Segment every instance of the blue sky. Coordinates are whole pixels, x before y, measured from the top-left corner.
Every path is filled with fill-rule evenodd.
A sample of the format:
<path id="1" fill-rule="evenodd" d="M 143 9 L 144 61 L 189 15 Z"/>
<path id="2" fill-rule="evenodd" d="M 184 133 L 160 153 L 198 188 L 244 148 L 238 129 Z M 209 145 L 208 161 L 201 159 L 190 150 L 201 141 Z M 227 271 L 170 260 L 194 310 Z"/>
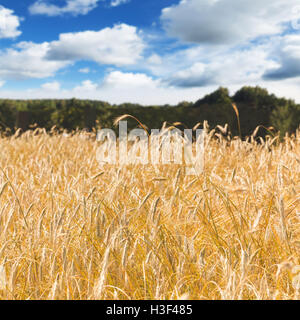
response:
<path id="1" fill-rule="evenodd" d="M 289 0 L 289 6 L 282 0 L 111 0 L 0 0 L 0 98 L 76 98 L 104 100 L 112 103 L 133 102 L 144 104 L 173 104 L 184 100 L 194 101 L 221 86 L 228 87 L 232 94 L 243 85 L 259 85 L 280 96 L 285 96 L 300 101 L 300 5 L 298 0 Z"/>

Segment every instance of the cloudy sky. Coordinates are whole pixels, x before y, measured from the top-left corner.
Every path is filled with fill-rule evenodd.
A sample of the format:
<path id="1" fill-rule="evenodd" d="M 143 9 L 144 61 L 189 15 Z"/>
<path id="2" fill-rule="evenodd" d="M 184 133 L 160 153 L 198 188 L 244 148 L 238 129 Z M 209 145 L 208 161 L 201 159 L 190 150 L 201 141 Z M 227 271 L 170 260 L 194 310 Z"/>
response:
<path id="1" fill-rule="evenodd" d="M 184 100 L 194 101 L 221 86 L 228 87 L 232 94 L 243 85 L 259 85 L 266 88 L 273 93 L 300 101 L 300 0 L 115 0 L 0 0 L 0 98 L 75 98 L 104 100 L 112 103 L 135 102 L 146 104 L 173 104 Z"/>

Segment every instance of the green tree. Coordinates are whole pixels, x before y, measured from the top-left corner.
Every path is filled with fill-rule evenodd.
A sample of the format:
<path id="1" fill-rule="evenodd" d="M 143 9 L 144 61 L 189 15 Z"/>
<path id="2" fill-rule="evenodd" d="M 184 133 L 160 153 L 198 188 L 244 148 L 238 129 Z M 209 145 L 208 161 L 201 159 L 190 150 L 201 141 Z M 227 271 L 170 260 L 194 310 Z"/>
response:
<path id="1" fill-rule="evenodd" d="M 300 105 L 297 105 L 293 103 L 287 103 L 283 106 L 279 106 L 272 111 L 271 116 L 271 123 L 274 127 L 276 129 L 280 131 L 281 137 L 283 137 L 287 131 L 287 133 L 290 133 L 294 132 L 299 128 L 300 122 Z"/>
<path id="2" fill-rule="evenodd" d="M 194 105 L 194 107 L 199 107 L 200 105 L 207 104 L 226 104 L 231 103 L 231 98 L 230 98 L 228 89 L 223 87 L 221 87 L 212 93 L 207 95 L 203 98 L 197 101 Z"/>
<path id="3" fill-rule="evenodd" d="M 273 94 L 269 94 L 269 92 L 265 89 L 258 86 L 255 87 L 245 86 L 238 90 L 233 97 L 233 101 L 237 103 L 244 103 L 253 108 L 266 109 L 270 110 L 274 108 L 278 104 L 280 99 L 279 99 Z"/>

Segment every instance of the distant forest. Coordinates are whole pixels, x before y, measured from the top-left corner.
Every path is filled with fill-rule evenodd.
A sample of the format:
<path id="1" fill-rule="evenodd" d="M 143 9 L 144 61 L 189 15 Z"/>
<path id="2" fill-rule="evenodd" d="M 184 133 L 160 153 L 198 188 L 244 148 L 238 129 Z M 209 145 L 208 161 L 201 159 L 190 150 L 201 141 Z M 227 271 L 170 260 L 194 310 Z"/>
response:
<path id="1" fill-rule="evenodd" d="M 124 114 L 129 114 L 136 117 L 150 129 L 161 128 L 164 122 L 171 124 L 177 122 L 183 123 L 185 127 L 192 128 L 198 123 L 207 120 L 210 128 L 220 125 L 228 124 L 232 135 L 239 135 L 237 116 L 231 103 L 236 103 L 239 113 L 241 132 L 243 137 L 251 135 L 257 126 L 262 125 L 258 135 L 263 136 L 269 132 L 265 128 L 272 127 L 283 136 L 287 133 L 294 133 L 300 126 L 300 105 L 291 100 L 277 97 L 273 94 L 269 94 L 267 90 L 259 87 L 243 87 L 232 96 L 229 95 L 228 89 L 221 87 L 214 92 L 205 96 L 194 103 L 184 101 L 175 106 L 168 105 L 160 106 L 142 106 L 137 104 L 125 103 L 118 105 L 112 105 L 106 102 L 98 101 L 73 99 L 65 100 L 14 100 L 4 99 L 0 100 L 0 129 L 2 133 L 8 135 L 15 132 L 19 128 L 25 131 L 30 128 L 38 127 L 50 130 L 54 125 L 58 128 L 67 130 L 101 128 L 112 128 L 115 118 Z M 129 126 L 135 127 L 136 123 L 132 121 Z"/>

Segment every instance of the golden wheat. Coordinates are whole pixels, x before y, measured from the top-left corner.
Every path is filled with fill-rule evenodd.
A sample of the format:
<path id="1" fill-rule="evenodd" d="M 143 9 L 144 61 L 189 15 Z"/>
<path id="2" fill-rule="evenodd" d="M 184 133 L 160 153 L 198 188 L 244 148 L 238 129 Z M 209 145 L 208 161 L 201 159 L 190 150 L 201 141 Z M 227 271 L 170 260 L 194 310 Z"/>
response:
<path id="1" fill-rule="evenodd" d="M 97 143 L 93 133 L 76 132 L 68 135 L 55 133 L 54 129 L 48 134 L 42 130 L 29 131 L 22 135 L 1 138 L 0 177 L 0 299 L 298 299 L 300 278 L 300 221 L 299 217 L 300 191 L 300 132 L 282 142 L 270 137 L 257 143 L 254 132 L 252 142 L 220 136 L 216 140 L 214 130 L 207 134 L 205 152 L 205 168 L 203 174 L 196 176 L 186 176 L 181 165 L 135 165 L 121 167 L 107 165 L 100 169 L 96 160 Z"/>

